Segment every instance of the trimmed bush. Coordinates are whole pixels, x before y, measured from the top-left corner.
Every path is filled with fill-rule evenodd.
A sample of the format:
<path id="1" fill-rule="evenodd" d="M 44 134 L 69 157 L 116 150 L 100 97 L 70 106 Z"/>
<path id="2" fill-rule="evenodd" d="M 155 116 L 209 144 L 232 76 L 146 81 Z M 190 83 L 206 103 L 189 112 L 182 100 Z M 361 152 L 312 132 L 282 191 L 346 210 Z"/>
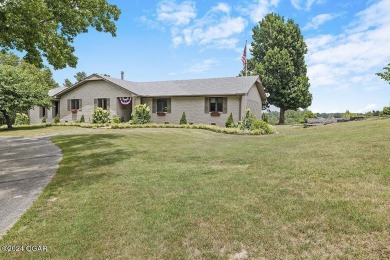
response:
<path id="1" fill-rule="evenodd" d="M 268 123 L 268 118 L 269 118 L 267 114 L 266 113 L 262 113 L 262 117 L 261 118 L 264 122 Z"/>
<path id="2" fill-rule="evenodd" d="M 225 124 L 225 127 L 230 128 L 235 127 L 235 122 L 234 122 L 232 113 L 231 112 Z"/>
<path id="3" fill-rule="evenodd" d="M 23 113 L 16 113 L 15 121 L 15 125 L 29 125 L 29 118 L 27 114 Z"/>
<path id="4" fill-rule="evenodd" d="M 59 115 L 56 115 L 54 118 L 54 123 L 59 123 L 60 122 L 60 118 Z"/>
<path id="5" fill-rule="evenodd" d="M 242 120 L 242 122 L 239 126 L 241 129 L 248 130 L 251 128 L 252 122 L 256 119 L 254 115 L 249 108 L 246 111 L 245 115 Z"/>
<path id="6" fill-rule="evenodd" d="M 113 120 L 113 123 L 118 124 L 121 122 L 120 117 L 116 116 L 114 116 L 112 120 Z"/>
<path id="7" fill-rule="evenodd" d="M 94 109 L 92 116 L 92 122 L 95 123 L 99 124 L 110 123 L 109 112 L 109 111 L 102 109 L 104 108 L 98 107 Z"/>
<path id="8" fill-rule="evenodd" d="M 187 121 L 185 112 L 183 112 L 180 120 L 180 125 L 187 124 Z"/>
<path id="9" fill-rule="evenodd" d="M 47 117 L 45 116 L 43 116 L 41 120 L 41 123 L 46 123 Z"/>
<path id="10" fill-rule="evenodd" d="M 151 117 L 150 108 L 145 104 L 141 104 L 136 106 L 135 105 L 135 110 L 132 114 L 132 123 L 137 124 L 146 124 L 150 122 Z"/>
<path id="11" fill-rule="evenodd" d="M 263 132 L 260 134 L 269 134 L 274 133 L 274 131 L 271 125 L 270 125 L 266 122 L 262 120 L 254 119 L 250 128 L 251 131 L 259 131 Z"/>
<path id="12" fill-rule="evenodd" d="M 84 123 L 85 121 L 85 119 L 84 114 L 83 114 L 80 119 L 80 123 Z"/>

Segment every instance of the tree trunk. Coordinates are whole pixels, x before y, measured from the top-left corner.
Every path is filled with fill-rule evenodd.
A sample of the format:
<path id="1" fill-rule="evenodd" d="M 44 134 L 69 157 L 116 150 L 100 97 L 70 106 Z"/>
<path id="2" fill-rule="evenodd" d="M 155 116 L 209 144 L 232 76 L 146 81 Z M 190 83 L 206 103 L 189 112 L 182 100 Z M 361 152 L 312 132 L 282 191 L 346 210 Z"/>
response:
<path id="1" fill-rule="evenodd" d="M 0 110 L 0 112 L 2 112 L 6 121 L 8 129 L 12 129 L 12 124 L 11 119 L 8 114 L 7 114 L 5 110 Z"/>
<path id="2" fill-rule="evenodd" d="M 280 110 L 279 123 L 277 124 L 282 125 L 285 123 L 285 110 L 284 108 L 280 108 Z"/>

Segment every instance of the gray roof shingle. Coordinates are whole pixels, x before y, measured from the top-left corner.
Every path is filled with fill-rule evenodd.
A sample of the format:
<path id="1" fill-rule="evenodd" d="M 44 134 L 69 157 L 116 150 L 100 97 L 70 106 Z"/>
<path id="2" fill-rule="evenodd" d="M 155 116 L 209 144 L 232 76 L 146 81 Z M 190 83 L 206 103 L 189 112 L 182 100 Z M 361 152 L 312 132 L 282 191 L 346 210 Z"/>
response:
<path id="1" fill-rule="evenodd" d="M 115 78 L 96 74 L 94 74 L 69 88 L 56 88 L 60 91 L 54 92 L 51 96 L 55 96 L 59 97 L 77 87 L 93 79 L 100 78 L 123 88 L 139 96 L 148 97 L 171 96 L 200 96 L 223 95 L 242 95 L 246 94 L 256 81 L 259 80 L 259 76 L 237 77 L 215 78 L 203 79 L 181 80 L 146 82 L 134 82 Z"/>
<path id="2" fill-rule="evenodd" d="M 204 79 L 182 80 L 148 82 L 134 82 L 98 75 L 102 78 L 126 89 L 140 96 L 150 97 L 153 96 L 191 96 L 214 95 L 229 95 L 244 94 L 248 92 L 251 87 L 259 77 L 258 76 L 238 77 L 216 78 Z"/>
<path id="3" fill-rule="evenodd" d="M 53 96 L 57 95 L 57 94 L 66 89 L 68 88 L 66 87 L 57 87 L 52 89 L 51 88 L 48 92 L 48 95 L 52 97 Z"/>

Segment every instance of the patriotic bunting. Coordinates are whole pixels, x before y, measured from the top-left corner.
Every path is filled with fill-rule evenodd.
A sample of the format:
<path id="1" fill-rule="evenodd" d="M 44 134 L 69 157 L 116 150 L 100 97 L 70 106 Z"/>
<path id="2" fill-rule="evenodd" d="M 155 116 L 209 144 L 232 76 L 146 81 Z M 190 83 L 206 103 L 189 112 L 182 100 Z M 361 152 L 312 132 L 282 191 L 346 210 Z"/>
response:
<path id="1" fill-rule="evenodd" d="M 119 97 L 119 102 L 120 100 L 121 105 L 126 106 L 130 104 L 131 102 L 131 97 Z"/>

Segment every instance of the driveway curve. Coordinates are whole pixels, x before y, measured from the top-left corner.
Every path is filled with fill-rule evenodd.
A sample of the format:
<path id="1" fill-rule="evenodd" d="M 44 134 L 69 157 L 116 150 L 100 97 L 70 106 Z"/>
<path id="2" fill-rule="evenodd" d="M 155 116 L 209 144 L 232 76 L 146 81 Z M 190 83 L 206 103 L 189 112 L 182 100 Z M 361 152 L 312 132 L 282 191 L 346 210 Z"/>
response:
<path id="1" fill-rule="evenodd" d="M 47 185 L 58 169 L 62 156 L 61 150 L 50 141 L 50 137 L 27 138 L 17 137 L 0 137 L 0 238 L 8 231 L 33 203 L 40 193 Z"/>

